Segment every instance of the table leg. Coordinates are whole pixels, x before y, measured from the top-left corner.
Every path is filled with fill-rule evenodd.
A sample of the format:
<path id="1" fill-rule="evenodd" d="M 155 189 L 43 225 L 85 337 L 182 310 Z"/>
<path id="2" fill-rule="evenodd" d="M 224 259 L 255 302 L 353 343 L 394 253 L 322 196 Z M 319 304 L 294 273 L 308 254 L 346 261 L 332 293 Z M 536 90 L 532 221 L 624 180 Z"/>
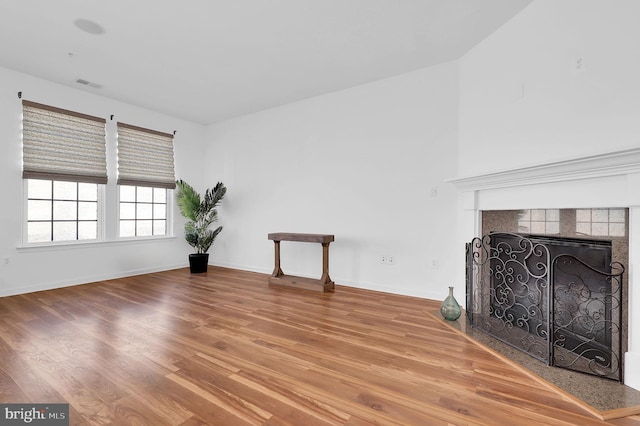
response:
<path id="1" fill-rule="evenodd" d="M 322 263 L 323 261 L 322 268 L 322 276 L 320 279 L 321 283 L 326 286 L 332 284 L 331 279 L 329 275 L 329 243 L 322 243 Z M 333 288 L 331 285 L 329 288 Z"/>
<path id="2" fill-rule="evenodd" d="M 272 275 L 272 277 L 276 277 L 281 276 L 283 275 L 283 271 L 281 270 L 280 259 L 280 241 L 274 241 L 275 259 L 275 264 L 274 269 Z"/>

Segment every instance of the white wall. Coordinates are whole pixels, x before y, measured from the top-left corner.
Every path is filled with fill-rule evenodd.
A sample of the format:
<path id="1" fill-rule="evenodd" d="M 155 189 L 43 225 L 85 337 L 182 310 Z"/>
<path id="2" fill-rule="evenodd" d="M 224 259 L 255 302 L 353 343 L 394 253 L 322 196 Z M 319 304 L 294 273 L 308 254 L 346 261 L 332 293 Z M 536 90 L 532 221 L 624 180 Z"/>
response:
<path id="1" fill-rule="evenodd" d="M 596 0 L 536 0 L 522 12 L 460 59 L 459 176 L 463 177 L 640 147 L 640 56 L 636 54 L 640 31 L 636 21 L 640 13 L 640 2 L 633 0 L 618 0 L 607 2 Z M 633 236 L 637 231 L 640 199 L 636 196 L 638 177 L 621 175 L 591 181 L 571 182 L 524 187 L 514 186 L 498 190 L 468 192 L 461 197 L 459 204 L 459 229 L 464 230 L 459 239 L 459 244 L 470 239 L 469 231 L 477 228 L 477 210 L 484 208 L 571 207 L 595 207 L 617 202 L 621 207 L 630 207 L 630 228 L 632 245 L 639 243 Z M 631 256 L 629 266 L 629 350 L 625 358 L 625 383 L 640 390 L 640 316 L 634 314 L 640 306 L 639 277 L 640 260 Z M 528 200 L 523 200 L 525 194 L 535 194 L 535 206 Z M 462 264 L 455 269 L 461 275 Z M 631 254 L 638 251 L 632 246 Z"/>
<path id="2" fill-rule="evenodd" d="M 617 0 L 604 2 L 600 0 L 536 0 L 522 12 L 477 46 L 460 60 L 460 174 L 465 176 L 512 168 L 507 164 L 497 163 L 498 159 L 508 161 L 513 167 L 517 167 L 635 147 L 640 144 L 640 57 L 637 53 L 637 44 L 640 34 L 637 18 L 640 14 L 640 2 L 633 0 Z M 578 70 L 577 61 L 581 58 L 583 66 Z"/>
<path id="3" fill-rule="evenodd" d="M 447 286 L 454 285 L 462 289 L 464 284 L 451 282 L 450 271 L 454 256 L 463 256 L 465 249 L 457 250 L 449 237 L 455 234 L 455 188 L 442 181 L 455 175 L 456 160 L 458 77 L 457 64 L 450 63 L 268 110 L 210 126 L 208 130 L 208 186 L 221 179 L 228 186 L 228 194 L 220 210 L 221 222 L 225 227 L 212 251 L 212 262 L 230 267 L 271 273 L 273 266 L 273 243 L 266 238 L 269 232 L 331 233 L 336 237 L 330 248 L 330 276 L 338 284 L 439 299 L 447 297 Z M 319 278 L 321 268 L 321 245 L 282 242 L 283 272 Z M 378 259 L 383 255 L 394 256 L 395 266 L 382 265 Z M 432 260 L 437 261 L 438 267 L 432 268 Z"/>
<path id="4" fill-rule="evenodd" d="M 52 83 L 0 67 L 0 139 L 3 143 L 0 158 L 0 191 L 2 203 L 0 210 L 0 296 L 15 294 L 161 270 L 187 265 L 187 255 L 191 250 L 182 237 L 182 219 L 176 211 L 176 238 L 136 242 L 117 242 L 76 245 L 52 248 L 22 248 L 23 187 L 21 173 L 21 101 L 16 94 L 21 90 L 25 99 L 104 118 L 107 120 L 108 138 L 114 137 L 116 120 L 167 132 L 177 130 L 175 142 L 176 176 L 190 181 L 197 187 L 202 187 L 204 163 L 199 153 L 203 140 L 204 128 L 198 125 L 118 102 L 83 91 Z M 110 182 L 106 190 L 109 201 L 106 212 L 108 237 L 113 240 L 116 234 L 115 180 L 116 176 L 115 151 L 114 144 L 108 152 L 108 169 Z M 114 121 L 109 120 L 111 114 L 115 114 Z"/>

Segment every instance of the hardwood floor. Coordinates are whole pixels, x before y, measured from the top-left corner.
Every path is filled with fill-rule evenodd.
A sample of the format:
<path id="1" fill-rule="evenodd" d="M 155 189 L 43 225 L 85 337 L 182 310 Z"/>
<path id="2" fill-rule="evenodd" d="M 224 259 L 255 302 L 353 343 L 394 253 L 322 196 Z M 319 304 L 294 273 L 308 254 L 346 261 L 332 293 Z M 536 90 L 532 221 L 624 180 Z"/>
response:
<path id="1" fill-rule="evenodd" d="M 0 298 L 0 402 L 69 403 L 71 425 L 369 425 L 640 425 L 640 416 L 600 422 L 580 408 L 424 313 L 438 308 L 439 302 L 337 286 L 334 294 L 268 287 L 268 275 L 210 267 L 208 274 L 193 275 L 183 269 L 10 297 Z"/>

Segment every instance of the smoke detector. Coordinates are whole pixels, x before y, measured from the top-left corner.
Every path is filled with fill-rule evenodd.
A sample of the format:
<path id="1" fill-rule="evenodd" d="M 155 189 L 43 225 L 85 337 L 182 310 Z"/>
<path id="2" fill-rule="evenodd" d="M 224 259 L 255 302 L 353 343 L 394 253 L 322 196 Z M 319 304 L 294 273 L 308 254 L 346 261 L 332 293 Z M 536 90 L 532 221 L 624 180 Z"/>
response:
<path id="1" fill-rule="evenodd" d="M 97 35 L 102 35 L 105 31 L 103 27 L 97 23 L 93 21 L 85 19 L 76 19 L 73 23 L 79 29 L 90 34 Z"/>

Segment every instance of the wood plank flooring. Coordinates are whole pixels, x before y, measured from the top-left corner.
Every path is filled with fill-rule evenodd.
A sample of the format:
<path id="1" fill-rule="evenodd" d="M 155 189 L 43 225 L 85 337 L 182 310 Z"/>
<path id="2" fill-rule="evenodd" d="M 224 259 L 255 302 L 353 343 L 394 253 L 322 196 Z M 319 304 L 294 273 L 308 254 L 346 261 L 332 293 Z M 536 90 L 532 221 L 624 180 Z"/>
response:
<path id="1" fill-rule="evenodd" d="M 599 425 L 640 426 L 640 415 L 604 422 L 596 419 L 584 410 L 423 312 L 439 308 L 439 302 L 338 286 L 333 294 L 268 287 L 268 275 L 211 267 L 207 274 L 192 274 L 183 269 L 16 296 L 0 298 L 0 402 L 69 403 L 71 425 L 351 425 Z"/>

